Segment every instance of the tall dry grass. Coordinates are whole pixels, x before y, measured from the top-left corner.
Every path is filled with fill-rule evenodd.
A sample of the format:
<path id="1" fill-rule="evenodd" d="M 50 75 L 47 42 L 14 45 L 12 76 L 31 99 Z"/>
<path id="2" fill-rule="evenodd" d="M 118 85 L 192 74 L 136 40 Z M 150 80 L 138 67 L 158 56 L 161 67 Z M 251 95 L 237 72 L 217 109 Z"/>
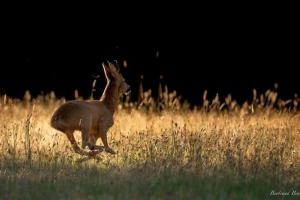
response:
<path id="1" fill-rule="evenodd" d="M 22 180 L 39 183 L 44 180 L 58 181 L 66 179 L 81 183 L 91 180 L 108 183 L 104 179 L 94 180 L 95 175 L 101 171 L 110 174 L 117 174 L 125 180 L 124 184 L 128 184 L 129 178 L 125 175 L 134 172 L 135 176 L 140 176 L 144 178 L 136 183 L 140 185 L 144 181 L 150 184 L 158 184 L 161 177 L 180 177 L 182 173 L 191 178 L 184 181 L 195 180 L 191 177 L 207 177 L 203 180 L 225 180 L 230 179 L 228 185 L 241 181 L 246 183 L 255 180 L 270 180 L 268 187 L 261 193 L 266 193 L 273 188 L 299 188 L 300 178 L 300 131 L 298 106 L 299 100 L 297 96 L 292 99 L 286 101 L 279 99 L 276 91 L 269 91 L 259 96 L 254 89 L 252 101 L 239 105 L 229 94 L 222 103 L 219 96 L 211 100 L 207 100 L 207 91 L 204 92 L 202 105 L 189 110 L 189 104 L 180 100 L 175 92 L 169 92 L 166 86 L 163 91 L 160 85 L 158 97 L 154 98 L 149 90 L 145 92 L 141 86 L 139 102 L 133 103 L 127 98 L 121 103 L 115 117 L 115 123 L 109 132 L 109 139 L 111 146 L 119 153 L 115 155 L 101 154 L 96 159 L 86 160 L 74 153 L 65 135 L 51 128 L 49 122 L 52 113 L 65 100 L 56 98 L 54 93 L 33 99 L 26 93 L 23 100 L 12 99 L 6 96 L 0 96 L 0 179 L 9 186 L 2 185 L 2 192 L 7 194 L 8 198 L 13 196 L 12 191 L 20 191 Z M 167 195 L 186 191 L 177 190 L 174 185 L 175 189 L 158 190 L 158 194 Z M 116 181 L 116 176 L 106 177 L 111 182 Z M 211 187 L 204 190 L 215 190 L 213 181 Z M 113 194 L 102 191 L 105 196 Z M 80 134 L 76 132 L 76 137 L 79 141 Z M 79 188 L 77 197 L 82 197 Z M 91 175 L 89 169 L 95 170 Z M 135 194 L 138 199 L 141 194 Z M 86 176 L 91 178 L 86 181 Z M 194 197 L 182 195 L 182 197 Z"/>

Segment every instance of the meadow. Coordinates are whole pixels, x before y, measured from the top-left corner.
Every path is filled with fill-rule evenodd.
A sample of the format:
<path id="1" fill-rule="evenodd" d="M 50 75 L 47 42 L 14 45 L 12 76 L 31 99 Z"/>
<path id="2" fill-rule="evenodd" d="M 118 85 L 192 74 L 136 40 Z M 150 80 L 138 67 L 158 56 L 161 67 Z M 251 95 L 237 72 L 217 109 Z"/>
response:
<path id="1" fill-rule="evenodd" d="M 115 117 L 115 123 L 109 132 L 109 142 L 117 154 L 102 153 L 93 158 L 84 157 L 74 153 L 69 142 L 64 134 L 50 127 L 49 123 L 51 115 L 58 106 L 66 101 L 62 98 L 56 98 L 54 92 L 32 99 L 29 92 L 24 95 L 24 99 L 13 99 L 5 95 L 0 96 L 0 199 L 283 199 L 300 199 L 300 128 L 299 99 L 296 95 L 288 100 L 279 99 L 276 90 L 269 90 L 262 94 L 258 94 L 253 89 L 253 99 L 239 105 L 229 94 L 225 99 L 217 96 L 213 99 L 207 99 L 207 91 L 203 93 L 203 98 L 199 105 L 192 108 L 178 97 L 176 93 L 160 87 L 157 98 L 152 97 L 151 91 L 140 91 L 139 99 L 136 103 L 124 98 L 121 102 Z M 80 132 L 75 136 L 80 143 Z M 79 99 L 78 93 L 75 92 L 75 98 Z"/>

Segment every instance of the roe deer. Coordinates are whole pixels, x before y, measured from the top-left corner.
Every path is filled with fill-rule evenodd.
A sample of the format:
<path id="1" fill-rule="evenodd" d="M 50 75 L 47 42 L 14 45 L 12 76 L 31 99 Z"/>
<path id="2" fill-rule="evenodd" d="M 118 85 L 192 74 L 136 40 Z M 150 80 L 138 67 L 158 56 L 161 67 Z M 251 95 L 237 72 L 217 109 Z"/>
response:
<path id="1" fill-rule="evenodd" d="M 107 133 L 109 129 L 113 124 L 113 116 L 118 104 L 119 98 L 122 94 L 127 94 L 131 87 L 126 83 L 124 78 L 114 64 L 108 62 L 108 65 L 102 64 L 107 83 L 100 100 L 85 101 L 77 100 L 69 101 L 60 106 L 54 113 L 51 119 L 51 126 L 56 129 L 66 134 L 69 141 L 70 141 L 75 152 L 84 155 L 94 155 L 103 150 L 103 146 L 96 146 L 96 142 L 100 136 L 104 147 L 104 151 L 114 154 L 116 153 L 109 146 L 107 140 Z M 75 130 L 81 131 L 82 149 L 77 145 L 73 134 Z M 91 151 L 89 152 L 82 151 L 87 145 Z"/>

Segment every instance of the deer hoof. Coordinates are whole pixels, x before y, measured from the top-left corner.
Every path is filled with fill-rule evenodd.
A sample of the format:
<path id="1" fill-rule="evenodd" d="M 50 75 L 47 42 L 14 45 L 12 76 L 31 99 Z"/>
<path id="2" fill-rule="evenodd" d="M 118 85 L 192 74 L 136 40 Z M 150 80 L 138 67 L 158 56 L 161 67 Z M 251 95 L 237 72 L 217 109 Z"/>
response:
<path id="1" fill-rule="evenodd" d="M 90 150 L 95 150 L 95 145 L 88 143 L 87 145 Z"/>
<path id="2" fill-rule="evenodd" d="M 105 147 L 105 151 L 108 153 L 115 154 L 117 153 L 112 149 L 108 147 L 106 149 Z"/>
<path id="3" fill-rule="evenodd" d="M 93 157 L 94 156 L 95 156 L 100 153 L 100 152 L 96 150 L 93 150 L 88 152 L 89 156 Z"/>

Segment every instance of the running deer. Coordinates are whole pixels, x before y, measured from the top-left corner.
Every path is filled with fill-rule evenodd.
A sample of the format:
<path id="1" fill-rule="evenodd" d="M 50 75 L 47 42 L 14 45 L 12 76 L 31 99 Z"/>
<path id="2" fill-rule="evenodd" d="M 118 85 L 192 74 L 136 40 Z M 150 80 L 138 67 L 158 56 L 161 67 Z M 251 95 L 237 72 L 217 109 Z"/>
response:
<path id="1" fill-rule="evenodd" d="M 102 64 L 107 83 L 100 100 L 85 101 L 77 100 L 69 101 L 60 106 L 54 113 L 51 119 L 51 126 L 56 129 L 66 134 L 67 138 L 71 143 L 72 147 L 76 153 L 90 156 L 94 155 L 104 150 L 109 153 L 115 154 L 114 150 L 109 147 L 107 139 L 107 133 L 109 128 L 113 126 L 113 116 L 118 105 L 119 97 L 124 94 L 128 94 L 130 91 L 130 87 L 126 82 L 116 65 L 108 62 L 108 65 Z M 81 131 L 82 149 L 77 144 L 73 134 L 75 130 Z M 104 147 L 95 144 L 100 136 Z M 83 150 L 87 145 L 91 152 L 87 152 Z"/>

